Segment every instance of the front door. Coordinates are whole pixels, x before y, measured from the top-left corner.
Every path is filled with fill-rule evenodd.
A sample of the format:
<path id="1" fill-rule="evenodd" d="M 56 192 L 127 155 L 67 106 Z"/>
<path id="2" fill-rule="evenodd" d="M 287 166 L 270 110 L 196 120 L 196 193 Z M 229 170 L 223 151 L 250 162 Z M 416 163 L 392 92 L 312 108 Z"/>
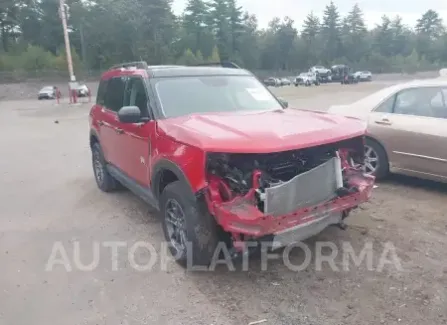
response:
<path id="1" fill-rule="evenodd" d="M 98 120 L 100 131 L 101 144 L 104 155 L 107 161 L 120 169 L 122 165 L 120 148 L 119 144 L 120 140 L 119 124 L 117 113 L 123 104 L 125 84 L 125 77 L 113 77 L 106 82 L 104 93 L 104 99 L 101 103 L 101 112 Z"/>
<path id="2" fill-rule="evenodd" d="M 149 186 L 150 180 L 150 159 L 151 141 L 154 137 L 155 131 L 155 121 L 151 120 L 147 122 L 120 125 L 124 132 L 122 136 L 121 145 L 124 151 L 123 164 L 123 170 L 126 174 L 140 185 L 145 186 Z M 150 118 L 148 96 L 146 85 L 144 79 L 139 76 L 130 76 L 126 85 L 126 89 L 124 99 L 124 106 L 136 106 L 140 109 L 142 116 Z"/>

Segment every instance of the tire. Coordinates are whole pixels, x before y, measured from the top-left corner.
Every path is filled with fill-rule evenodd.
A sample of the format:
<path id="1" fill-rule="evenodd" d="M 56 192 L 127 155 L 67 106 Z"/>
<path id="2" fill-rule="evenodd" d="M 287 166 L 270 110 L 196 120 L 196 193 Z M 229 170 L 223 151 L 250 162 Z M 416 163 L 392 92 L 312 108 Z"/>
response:
<path id="1" fill-rule="evenodd" d="M 217 224 L 213 216 L 206 212 L 200 213 L 198 204 L 195 198 L 188 194 L 189 190 L 181 181 L 176 181 L 167 185 L 160 196 L 159 204 L 161 213 L 163 230 L 166 241 L 170 244 L 169 249 L 178 264 L 183 267 L 192 266 L 209 266 L 211 262 L 219 240 Z M 181 235 L 183 239 L 183 244 L 176 239 L 172 239 L 173 229 L 172 223 L 167 220 L 171 218 L 169 212 L 174 205 L 177 205 L 177 212 L 180 207 L 183 217 Z M 185 239 L 189 245 L 184 244 Z M 187 258 L 192 258 L 189 262 Z"/>
<path id="2" fill-rule="evenodd" d="M 367 138 L 365 142 L 365 165 L 366 163 L 366 158 L 367 160 L 366 153 L 367 153 L 369 148 L 370 148 L 374 151 L 376 156 L 377 156 L 377 165 L 374 172 L 370 174 L 375 175 L 376 179 L 382 179 L 388 175 L 389 171 L 389 163 L 387 155 L 385 149 L 376 141 L 369 138 Z"/>
<path id="3" fill-rule="evenodd" d="M 103 155 L 102 150 L 98 142 L 92 145 L 92 163 L 95 179 L 98 187 L 104 192 L 111 192 L 115 190 L 119 187 L 119 184 L 108 171 L 106 167 L 107 165 Z"/>

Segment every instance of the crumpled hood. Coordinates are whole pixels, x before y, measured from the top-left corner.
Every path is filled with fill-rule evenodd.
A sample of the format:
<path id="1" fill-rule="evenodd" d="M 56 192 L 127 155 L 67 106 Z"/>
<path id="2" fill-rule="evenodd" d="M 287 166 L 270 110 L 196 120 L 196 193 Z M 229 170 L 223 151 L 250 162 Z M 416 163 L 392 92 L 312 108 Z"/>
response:
<path id="1" fill-rule="evenodd" d="M 343 140 L 365 134 L 366 124 L 354 119 L 318 112 L 286 109 L 277 111 L 259 112 L 217 113 L 197 114 L 174 118 L 170 118 L 158 121 L 158 131 L 165 134 L 179 142 L 200 148 L 206 151 L 237 153 L 263 153 L 284 151 L 309 147 Z"/>

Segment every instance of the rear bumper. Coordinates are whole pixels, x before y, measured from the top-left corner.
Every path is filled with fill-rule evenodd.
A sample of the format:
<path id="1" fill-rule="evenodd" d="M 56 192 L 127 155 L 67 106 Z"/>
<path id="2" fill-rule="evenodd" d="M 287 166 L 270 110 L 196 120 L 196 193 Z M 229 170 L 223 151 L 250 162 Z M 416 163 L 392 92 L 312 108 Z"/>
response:
<path id="1" fill-rule="evenodd" d="M 339 222 L 340 217 L 333 217 L 349 211 L 364 202 L 368 201 L 371 195 L 375 179 L 373 176 L 365 175 L 359 171 L 352 171 L 349 176 L 348 184 L 357 188 L 356 192 L 329 200 L 313 205 L 299 208 L 291 213 L 275 216 L 271 215 L 267 215 L 260 211 L 255 204 L 254 190 L 243 197 L 238 197 L 228 202 L 211 204 L 212 213 L 216 218 L 217 222 L 222 226 L 224 230 L 233 233 L 242 234 L 254 238 L 258 238 L 269 235 L 277 235 L 294 228 L 300 228 L 300 232 L 304 234 L 300 238 L 305 239 L 315 235 L 315 222 L 321 220 L 325 220 L 330 224 L 321 223 L 326 226 L 331 224 L 331 220 L 335 223 Z M 318 232 L 320 228 L 316 227 Z"/>
<path id="2" fill-rule="evenodd" d="M 50 99 L 54 98 L 54 96 L 49 94 L 39 94 L 38 97 L 38 99 Z"/>

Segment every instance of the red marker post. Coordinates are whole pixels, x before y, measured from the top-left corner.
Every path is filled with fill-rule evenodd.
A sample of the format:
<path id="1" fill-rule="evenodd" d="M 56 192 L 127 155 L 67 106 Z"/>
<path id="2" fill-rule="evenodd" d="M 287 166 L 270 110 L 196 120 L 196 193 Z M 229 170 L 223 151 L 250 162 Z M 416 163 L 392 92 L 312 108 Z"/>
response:
<path id="1" fill-rule="evenodd" d="M 76 89 L 72 89 L 71 92 L 73 100 L 72 98 L 73 105 L 74 104 L 78 103 L 77 102 L 77 93 Z"/>
<path id="2" fill-rule="evenodd" d="M 61 93 L 59 89 L 60 88 L 56 88 L 56 94 L 57 104 L 60 104 Z"/>

